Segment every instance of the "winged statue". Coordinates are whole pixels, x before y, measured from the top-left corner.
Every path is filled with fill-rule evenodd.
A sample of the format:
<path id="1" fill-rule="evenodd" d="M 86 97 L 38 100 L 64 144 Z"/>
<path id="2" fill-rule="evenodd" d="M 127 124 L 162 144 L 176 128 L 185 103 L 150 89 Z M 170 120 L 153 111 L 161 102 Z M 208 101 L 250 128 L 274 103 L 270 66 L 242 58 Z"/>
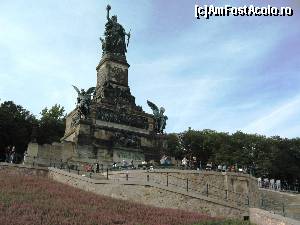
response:
<path id="1" fill-rule="evenodd" d="M 79 90 L 76 86 L 72 85 L 74 89 L 75 89 L 78 94 L 77 101 L 77 107 L 79 110 L 79 111 L 84 118 L 87 118 L 90 112 L 90 108 L 92 93 L 93 95 L 95 91 L 95 87 L 93 87 L 89 88 L 86 92 L 84 89 Z"/>
<path id="2" fill-rule="evenodd" d="M 155 131 L 158 133 L 162 133 L 166 126 L 166 122 L 168 118 L 168 117 L 164 115 L 165 109 L 162 107 L 160 107 L 160 109 L 152 102 L 148 100 L 147 101 L 148 106 L 152 109 L 155 120 Z"/>

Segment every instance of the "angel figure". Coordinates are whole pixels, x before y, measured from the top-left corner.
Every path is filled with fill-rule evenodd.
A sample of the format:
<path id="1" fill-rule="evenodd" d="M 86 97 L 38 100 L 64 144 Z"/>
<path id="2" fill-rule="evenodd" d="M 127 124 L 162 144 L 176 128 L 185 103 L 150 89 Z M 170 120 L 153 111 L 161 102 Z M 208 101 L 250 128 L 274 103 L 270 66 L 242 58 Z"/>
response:
<path id="1" fill-rule="evenodd" d="M 81 115 L 80 114 L 80 118 L 82 114 L 84 118 L 87 118 L 90 112 L 91 96 L 95 91 L 95 87 L 92 87 L 90 88 L 86 91 L 83 89 L 82 88 L 80 92 L 79 90 L 76 86 L 72 85 L 74 89 L 75 89 L 78 94 L 77 101 L 77 108 L 78 108 Z"/>
<path id="2" fill-rule="evenodd" d="M 165 109 L 162 107 L 159 109 L 155 104 L 148 100 L 147 99 L 147 103 L 152 110 L 153 110 L 153 114 L 155 119 L 155 131 L 158 133 L 162 133 L 166 126 L 166 122 L 168 118 L 168 117 L 164 115 Z"/>

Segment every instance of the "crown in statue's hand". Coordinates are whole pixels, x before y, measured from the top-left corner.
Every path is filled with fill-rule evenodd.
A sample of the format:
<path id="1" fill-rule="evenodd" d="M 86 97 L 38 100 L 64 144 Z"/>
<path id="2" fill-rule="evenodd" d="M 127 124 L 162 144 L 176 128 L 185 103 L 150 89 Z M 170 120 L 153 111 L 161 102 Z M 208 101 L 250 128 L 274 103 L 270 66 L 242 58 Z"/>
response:
<path id="1" fill-rule="evenodd" d="M 108 4 L 106 8 L 108 11 L 111 10 L 111 6 L 109 5 Z"/>

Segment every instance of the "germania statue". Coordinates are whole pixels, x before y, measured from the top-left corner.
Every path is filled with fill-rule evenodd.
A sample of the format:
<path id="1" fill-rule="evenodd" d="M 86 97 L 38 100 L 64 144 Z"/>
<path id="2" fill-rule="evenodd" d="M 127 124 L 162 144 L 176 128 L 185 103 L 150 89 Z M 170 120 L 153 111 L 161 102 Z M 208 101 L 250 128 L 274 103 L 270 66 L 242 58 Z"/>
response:
<path id="1" fill-rule="evenodd" d="M 107 4 L 107 20 L 108 20 L 105 26 L 104 39 L 100 37 L 100 39 L 102 43 L 102 48 L 103 54 L 110 53 L 112 53 L 118 55 L 125 56 L 126 51 L 127 53 L 127 48 L 129 44 L 130 36 L 130 30 L 127 34 L 126 32 L 122 25 L 117 22 L 117 16 L 115 15 L 110 18 L 109 13 L 110 9 L 111 11 L 111 6 Z M 127 37 L 127 44 L 126 41 L 126 35 Z"/>

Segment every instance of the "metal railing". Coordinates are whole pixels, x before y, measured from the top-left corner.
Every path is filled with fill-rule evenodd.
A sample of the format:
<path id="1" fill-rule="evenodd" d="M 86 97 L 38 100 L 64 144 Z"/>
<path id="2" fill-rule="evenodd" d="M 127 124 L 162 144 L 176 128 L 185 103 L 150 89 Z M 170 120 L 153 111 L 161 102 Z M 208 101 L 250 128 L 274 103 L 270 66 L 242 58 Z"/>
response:
<path id="1" fill-rule="evenodd" d="M 250 206 L 250 200 L 249 196 L 241 193 L 236 192 L 219 187 L 207 182 L 204 183 L 203 177 L 200 177 L 200 181 L 196 181 L 190 178 L 185 178 L 179 177 L 171 173 L 167 172 L 157 173 L 147 172 L 144 177 L 134 177 L 132 173 L 129 178 L 128 172 L 122 177 L 115 178 L 115 174 L 112 174 L 112 171 L 122 171 L 122 168 L 118 167 L 119 168 L 104 166 L 103 164 L 99 164 L 99 168 L 95 168 L 87 169 L 84 166 L 89 164 L 80 163 L 64 162 L 62 160 L 53 158 L 49 160 L 49 159 L 38 158 L 34 157 L 27 157 L 31 159 L 26 161 L 28 165 L 35 166 L 41 166 L 52 167 L 64 170 L 71 173 L 84 176 L 89 178 L 98 179 L 109 179 L 118 181 L 123 179 L 127 181 L 132 180 L 141 180 L 146 181 L 150 183 L 152 182 L 159 185 L 168 187 L 172 187 L 181 191 L 189 192 L 194 194 L 211 198 L 218 200 L 225 201 L 234 204 L 238 206 Z M 127 169 L 125 166 L 123 169 Z"/>
<path id="2" fill-rule="evenodd" d="M 281 215 L 285 217 L 287 216 L 286 213 L 286 205 L 284 201 L 280 201 L 264 197 L 261 197 L 260 199 L 260 203 L 259 207 L 264 210 L 269 211 L 269 212 Z"/>

